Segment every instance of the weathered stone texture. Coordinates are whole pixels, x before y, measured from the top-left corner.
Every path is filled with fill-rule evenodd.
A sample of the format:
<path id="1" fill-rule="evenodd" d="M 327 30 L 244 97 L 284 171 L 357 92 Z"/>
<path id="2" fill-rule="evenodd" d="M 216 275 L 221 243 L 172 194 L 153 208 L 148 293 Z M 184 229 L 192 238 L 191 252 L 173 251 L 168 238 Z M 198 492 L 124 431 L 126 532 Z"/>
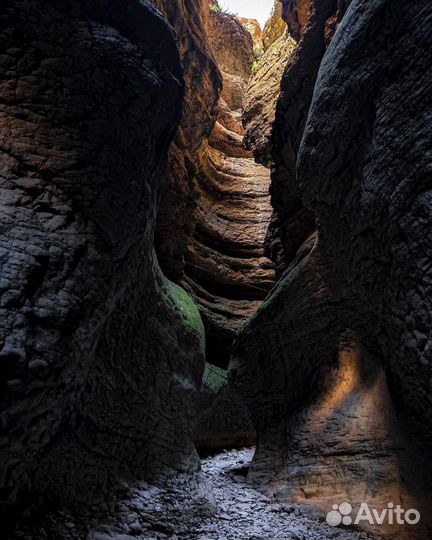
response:
<path id="1" fill-rule="evenodd" d="M 289 57 L 281 83 L 281 90 L 275 116 L 275 121 L 270 144 L 272 156 L 272 173 L 271 192 L 274 211 L 266 242 L 266 253 L 275 262 L 280 274 L 292 260 L 297 250 L 315 228 L 315 218 L 312 212 L 304 207 L 301 198 L 296 169 L 298 150 L 308 113 L 320 63 L 326 49 L 328 38 L 328 21 L 336 16 L 341 17 L 341 9 L 336 0 L 311 1 L 309 18 L 306 27 L 302 24 L 301 41 L 293 54 Z M 309 11 L 302 0 L 284 2 L 284 15 L 290 34 L 293 35 L 291 15 L 287 14 L 286 9 L 305 13 Z"/>
<path id="2" fill-rule="evenodd" d="M 184 269 L 184 257 L 188 243 L 194 231 L 194 214 L 199 196 L 197 188 L 198 160 L 198 152 L 212 130 L 217 114 L 217 105 L 222 83 L 221 74 L 210 51 L 207 33 L 209 22 L 209 13 L 208 0 L 184 3 L 180 0 L 152 0 L 153 5 L 159 9 L 176 31 L 177 42 L 184 71 L 185 89 L 185 96 L 181 121 L 169 154 L 166 179 L 163 185 L 155 235 L 156 248 L 162 268 L 168 277 L 177 282 L 181 279 Z"/>
<path id="3" fill-rule="evenodd" d="M 11 505 L 18 511 L 29 502 L 89 509 L 95 499 L 109 502 L 108 492 L 121 479 L 198 471 L 199 462 L 190 440 L 193 412 L 193 395 L 198 389 L 204 365 L 202 324 L 195 307 L 185 293 L 162 277 L 153 253 L 153 233 L 162 177 L 168 149 L 180 119 L 183 90 L 182 71 L 173 33 L 161 16 L 145 1 L 46 1 L 42 10 L 39 1 L 19 0 L 0 4 L 0 106 L 1 200 L 0 251 L 1 273 L 0 362 L 1 388 L 0 491 L 2 506 Z"/>
<path id="4" fill-rule="evenodd" d="M 424 539 L 431 535 L 430 489 L 432 484 L 431 363 L 428 328 L 431 324 L 430 290 L 432 279 L 430 268 L 432 231 L 430 208 L 432 101 L 429 89 L 432 66 L 432 8 L 429 2 L 379 1 L 353 0 L 322 61 L 299 153 L 298 176 L 304 202 L 317 216 L 318 232 L 305 243 L 270 296 L 236 340 L 231 380 L 249 405 L 258 429 L 258 445 L 252 476 L 286 498 L 327 510 L 334 504 L 348 499 L 356 508 L 363 500 L 377 508 L 386 508 L 388 501 L 421 511 L 422 519 L 418 526 L 398 525 L 368 526 L 387 537 Z"/>
<path id="5" fill-rule="evenodd" d="M 244 96 L 243 105 L 244 109 L 242 119 L 246 133 L 244 143 L 247 148 L 253 151 L 255 161 L 264 165 L 270 167 L 272 160 L 270 148 L 270 143 L 277 101 L 280 93 L 280 84 L 288 59 L 295 52 L 296 44 L 287 31 L 285 23 L 282 21 L 286 31 L 272 43 L 258 61 L 255 73 L 250 80 Z"/>

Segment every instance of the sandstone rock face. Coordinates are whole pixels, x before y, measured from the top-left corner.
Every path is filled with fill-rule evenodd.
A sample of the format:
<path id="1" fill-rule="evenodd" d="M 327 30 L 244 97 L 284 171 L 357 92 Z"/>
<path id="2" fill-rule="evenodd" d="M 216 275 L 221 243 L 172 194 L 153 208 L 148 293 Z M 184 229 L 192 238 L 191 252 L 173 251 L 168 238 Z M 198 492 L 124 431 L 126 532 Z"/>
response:
<path id="1" fill-rule="evenodd" d="M 314 0 L 280 0 L 281 4 L 281 11 L 282 17 L 288 25 L 290 35 L 297 41 L 300 41 L 303 35 L 304 30 L 311 14 L 318 5 Z M 345 0 L 339 0 L 340 4 Z"/>
<path id="2" fill-rule="evenodd" d="M 323 60 L 299 153 L 298 173 L 305 204 L 317 215 L 318 232 L 305 243 L 264 305 L 246 326 L 236 341 L 231 379 L 249 405 L 258 430 L 258 445 L 252 475 L 282 497 L 329 511 L 333 503 L 348 501 L 356 508 L 364 501 L 372 508 L 386 509 L 389 502 L 421 511 L 420 524 L 359 524 L 391 538 L 429 538 L 432 530 L 430 503 L 432 479 L 431 364 L 428 330 L 432 311 L 428 292 L 432 279 L 429 262 L 432 232 L 430 215 L 431 143 L 431 110 L 430 75 L 432 67 L 432 9 L 429 2 L 379 1 L 353 0 Z"/>
<path id="3" fill-rule="evenodd" d="M 262 35 L 262 39 L 263 47 L 264 51 L 267 51 L 271 45 L 286 33 L 287 27 L 286 23 L 282 16 L 282 5 L 279 0 L 275 0 L 272 13 L 270 18 L 266 23 Z"/>
<path id="4" fill-rule="evenodd" d="M 203 152 L 199 188 L 201 195 L 195 217 L 196 228 L 186 256 L 185 277 L 182 284 L 198 303 L 206 328 L 208 361 L 224 367 L 228 364 L 230 347 L 235 334 L 246 320 L 255 312 L 274 282 L 274 267 L 263 254 L 264 240 L 271 214 L 270 198 L 268 192 L 270 180 L 268 171 L 263 167 L 254 163 L 252 156 L 242 155 L 245 151 L 233 144 L 232 140 L 236 136 L 241 143 L 241 136 L 222 124 L 223 120 L 221 116 L 209 141 L 209 146 Z M 236 120 L 231 115 L 230 124 Z"/>
<path id="5" fill-rule="evenodd" d="M 147 2 L 133 0 L 96 2 L 47 1 L 43 10 L 37 1 L 3 2 L 0 8 L 1 62 L 0 102 L 1 202 L 0 254 L 1 266 L 1 316 L 0 320 L 1 392 L 0 488 L 2 509 L 10 505 L 6 518 L 26 507 L 27 517 L 34 504 L 44 504 L 42 519 L 49 504 L 91 512 L 101 500 L 108 512 L 109 492 L 122 480 L 197 471 L 200 464 L 191 442 L 193 400 L 204 369 L 202 324 L 196 308 L 186 293 L 163 278 L 153 254 L 153 233 L 163 171 L 169 146 L 180 119 L 183 90 L 181 65 L 173 33 L 164 20 Z M 2 534 L 8 535 L 7 523 L 3 522 Z M 49 538 L 62 536 L 48 531 Z"/>
<path id="6" fill-rule="evenodd" d="M 244 149 L 243 144 L 244 131 L 239 121 L 241 116 L 244 92 L 254 57 L 252 40 L 250 35 L 235 18 L 220 12 L 210 10 L 207 34 L 211 49 L 222 70 L 224 88 L 218 103 L 218 116 L 211 134 L 196 153 L 196 163 L 198 171 L 196 184 L 197 202 L 192 218 L 193 232 L 188 240 L 183 276 L 178 280 L 198 303 L 206 327 L 208 361 L 226 368 L 229 360 L 229 350 L 235 334 L 244 322 L 255 312 L 274 282 L 274 271 L 272 263 L 263 255 L 265 236 L 271 214 L 269 191 L 270 173 L 263 167 L 254 163 L 251 152 Z M 199 78 L 188 82 L 198 87 Z M 173 232 L 172 243 L 178 240 Z"/>
<path id="7" fill-rule="evenodd" d="M 167 276 L 177 282 L 181 279 L 184 269 L 184 257 L 188 243 L 194 229 L 194 215 L 199 195 L 197 188 L 198 160 L 197 156 L 202 145 L 212 130 L 217 114 L 217 105 L 222 83 L 221 75 L 210 50 L 207 34 L 210 13 L 208 0 L 184 3 L 180 0 L 152 0 L 153 5 L 159 9 L 175 29 L 181 60 L 184 67 L 185 91 L 182 119 L 173 144 L 170 148 L 166 179 L 162 189 L 160 206 L 158 214 L 155 240 L 157 252 L 163 269 Z"/>
<path id="8" fill-rule="evenodd" d="M 227 368 L 230 346 L 237 330 L 254 313 L 272 285 L 274 272 L 271 262 L 263 255 L 264 240 L 271 213 L 269 198 L 269 173 L 262 167 L 253 163 L 252 154 L 243 147 L 244 131 L 240 123 L 244 93 L 254 58 L 252 37 L 235 17 L 210 9 L 206 2 L 182 12 L 183 4 L 179 2 L 173 12 L 173 4 L 159 2 L 158 7 L 163 8 L 172 23 L 176 25 L 179 41 L 188 44 L 183 60 L 185 66 L 187 115 L 184 111 L 179 133 L 170 152 L 167 187 L 163 193 L 156 237 L 156 246 L 162 258 L 162 267 L 172 279 L 184 286 L 197 301 L 205 323 L 209 361 Z M 223 76 L 223 88 L 217 107 L 217 119 L 213 117 L 213 99 L 220 90 L 220 79 L 211 77 L 215 69 L 219 73 L 213 57 L 217 60 Z M 212 125 L 213 130 L 205 135 L 205 130 L 188 125 L 194 116 L 195 110 Z M 199 52 L 193 44 L 199 36 Z M 207 91 L 207 84 L 213 84 L 212 94 Z"/>
<path id="9" fill-rule="evenodd" d="M 208 37 L 211 50 L 222 73 L 223 81 L 222 97 L 231 110 L 241 110 L 243 97 L 255 58 L 254 51 L 254 44 L 251 33 L 245 29 L 237 17 L 221 12 L 210 11 L 210 18 L 208 28 Z"/>
<path id="10" fill-rule="evenodd" d="M 245 147 L 253 151 L 255 161 L 264 165 L 270 167 L 272 159 L 270 149 L 270 143 L 273 124 L 275 117 L 276 104 L 280 91 L 280 83 L 288 59 L 294 52 L 297 45 L 287 32 L 285 23 L 281 21 L 286 30 L 275 42 L 271 44 L 259 60 L 255 72 L 248 85 L 244 99 L 243 125 L 246 131 L 245 138 Z"/>
<path id="11" fill-rule="evenodd" d="M 221 71 L 232 75 L 236 75 L 245 80 L 249 78 L 254 60 L 253 45 L 252 37 L 249 31 L 245 30 L 239 20 L 235 16 L 221 12 L 210 11 L 210 15 L 208 31 L 208 37 L 211 50 Z"/>
<path id="12" fill-rule="evenodd" d="M 255 19 L 249 19 L 241 17 L 237 17 L 237 19 L 241 24 L 245 30 L 246 30 L 251 34 L 253 42 L 253 48 L 255 59 L 262 55 L 263 49 L 263 32 L 261 29 L 259 22 Z"/>
<path id="13" fill-rule="evenodd" d="M 282 79 L 280 96 L 277 105 L 274 127 L 271 140 L 272 168 L 271 194 L 274 211 L 266 242 L 266 253 L 275 263 L 281 274 L 293 258 L 301 245 L 315 229 L 315 218 L 312 212 L 304 207 L 301 198 L 296 171 L 296 164 L 299 146 L 306 120 L 320 63 L 326 48 L 326 43 L 329 39 L 328 22 L 342 16 L 342 8 L 336 0 L 312 1 L 310 18 L 305 32 L 295 52 L 290 56 Z M 287 22 L 290 34 L 294 36 L 292 13 L 302 13 L 310 10 L 302 0 L 296 2 L 284 2 L 283 16 Z"/>

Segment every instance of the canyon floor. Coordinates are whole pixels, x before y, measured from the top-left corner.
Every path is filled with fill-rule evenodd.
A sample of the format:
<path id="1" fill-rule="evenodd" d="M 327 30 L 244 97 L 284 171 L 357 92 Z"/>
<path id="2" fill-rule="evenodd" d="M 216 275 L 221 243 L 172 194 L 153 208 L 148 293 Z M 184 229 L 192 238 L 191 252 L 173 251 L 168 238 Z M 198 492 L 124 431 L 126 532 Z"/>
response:
<path id="1" fill-rule="evenodd" d="M 188 502 L 181 479 L 173 485 L 172 489 L 162 489 L 143 484 L 137 486 L 122 503 L 117 503 L 117 518 L 121 525 L 116 527 L 111 523 L 97 526 L 89 536 L 93 540 L 200 540 L 373 540 L 368 534 L 351 530 L 331 527 L 321 520 L 305 515 L 298 506 L 279 502 L 256 490 L 247 480 L 247 471 L 253 456 L 254 448 L 227 451 L 202 459 L 202 472 L 207 481 L 202 483 L 201 502 L 193 489 L 193 495 Z"/>

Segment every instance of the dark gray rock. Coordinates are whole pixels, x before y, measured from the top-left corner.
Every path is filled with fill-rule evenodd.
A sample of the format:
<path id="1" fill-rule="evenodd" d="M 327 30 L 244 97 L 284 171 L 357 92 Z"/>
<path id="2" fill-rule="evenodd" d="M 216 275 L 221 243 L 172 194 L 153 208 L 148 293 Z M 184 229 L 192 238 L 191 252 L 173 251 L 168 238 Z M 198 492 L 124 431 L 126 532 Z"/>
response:
<path id="1" fill-rule="evenodd" d="M 206 363 L 203 379 L 203 383 L 197 401 L 197 424 L 194 431 L 194 444 L 198 451 L 202 454 L 233 448 L 240 448 L 254 445 L 256 436 L 255 430 L 247 408 L 240 398 L 228 385 L 228 378 L 227 371 L 211 364 Z"/>
<path id="2" fill-rule="evenodd" d="M 293 259 L 300 246 L 316 228 L 314 213 L 303 205 L 300 188 L 300 183 L 295 170 L 299 147 L 312 98 L 319 67 L 329 41 L 346 8 L 347 3 L 340 0 L 283 0 L 283 15 L 288 24 L 289 31 L 296 39 L 301 37 L 298 47 L 288 60 L 281 83 L 281 90 L 277 105 L 271 140 L 272 170 L 271 194 L 274 211 L 266 239 L 266 253 L 275 262 L 281 274 Z"/>
<path id="3" fill-rule="evenodd" d="M 110 503 L 109 491 L 125 478 L 167 477 L 175 472 L 194 473 L 200 464 L 189 436 L 192 428 L 194 395 L 200 384 L 203 368 L 202 324 L 195 307 L 183 291 L 169 283 L 160 273 L 153 252 L 153 233 L 161 180 L 169 146 L 180 118 L 183 93 L 182 71 L 173 33 L 161 16 L 146 1 L 46 1 L 19 0 L 2 2 L 0 9 L 0 176 L 1 186 L 0 239 L 1 286 L 0 323 L 0 428 L 0 499 L 7 519 L 32 502 L 93 513 Z M 50 533 L 59 538 L 63 533 L 55 530 Z M 2 535 L 8 534 L 5 518 Z"/>
<path id="4" fill-rule="evenodd" d="M 241 332 L 235 346 L 232 376 L 234 386 L 248 403 L 258 428 L 258 446 L 251 475 L 261 482 L 271 482 L 273 493 L 282 490 L 281 497 L 321 508 L 346 500 L 357 506 L 362 500 L 377 508 L 385 508 L 389 501 L 422 511 L 420 526 L 391 526 L 375 527 L 390 537 L 425 538 L 431 535 L 430 487 L 432 483 L 431 364 L 429 331 L 432 309 L 430 304 L 432 227 L 430 186 L 432 177 L 431 136 L 432 8 L 430 2 L 376 1 L 354 0 L 332 42 L 321 66 L 299 154 L 298 173 L 304 204 L 317 215 L 318 234 L 304 245 L 265 304 Z"/>

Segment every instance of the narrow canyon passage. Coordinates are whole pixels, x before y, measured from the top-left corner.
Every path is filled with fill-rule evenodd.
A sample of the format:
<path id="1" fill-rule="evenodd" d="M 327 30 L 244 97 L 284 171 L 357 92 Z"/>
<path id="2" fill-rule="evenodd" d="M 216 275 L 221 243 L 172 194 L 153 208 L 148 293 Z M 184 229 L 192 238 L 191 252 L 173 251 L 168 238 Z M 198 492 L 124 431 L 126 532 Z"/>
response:
<path id="1" fill-rule="evenodd" d="M 256 311 L 274 284 L 275 278 L 274 263 L 264 255 L 264 244 L 272 212 L 269 190 L 270 186 L 270 170 L 255 162 L 252 151 L 244 149 L 245 131 L 242 124 L 243 107 L 250 82 L 254 75 L 252 69 L 262 54 L 262 34 L 256 21 L 251 21 L 258 33 L 253 36 L 246 28 L 249 23 L 222 11 L 215 2 L 206 17 L 205 31 L 208 50 L 216 62 L 221 78 L 221 92 L 215 108 L 215 123 L 209 136 L 202 141 L 195 155 L 191 157 L 196 172 L 193 179 L 195 206 L 191 213 L 193 227 L 188 231 L 183 260 L 183 273 L 173 277 L 192 297 L 197 304 L 204 324 L 206 336 L 206 361 L 226 371 L 229 363 L 232 342 L 241 327 Z M 166 251 L 174 242 L 163 229 L 171 230 L 166 222 L 172 220 L 172 212 L 166 211 L 166 219 L 159 217 L 159 228 L 156 232 L 156 245 L 163 269 L 170 276 L 171 264 L 164 265 Z M 196 93 L 202 93 L 198 105 L 210 98 L 205 88 L 198 88 L 195 79 L 188 81 L 191 103 L 197 100 Z M 186 129 L 190 129 L 191 118 L 184 113 L 183 120 Z M 166 202 L 163 193 L 160 212 L 164 215 Z M 261 48 L 257 53 L 257 44 Z"/>
<path id="2" fill-rule="evenodd" d="M 432 267 L 432 2 L 426 0 L 59 0 L 5 0 L 0 5 L 0 535 L 3 540 L 427 540 L 432 537 Z"/>

